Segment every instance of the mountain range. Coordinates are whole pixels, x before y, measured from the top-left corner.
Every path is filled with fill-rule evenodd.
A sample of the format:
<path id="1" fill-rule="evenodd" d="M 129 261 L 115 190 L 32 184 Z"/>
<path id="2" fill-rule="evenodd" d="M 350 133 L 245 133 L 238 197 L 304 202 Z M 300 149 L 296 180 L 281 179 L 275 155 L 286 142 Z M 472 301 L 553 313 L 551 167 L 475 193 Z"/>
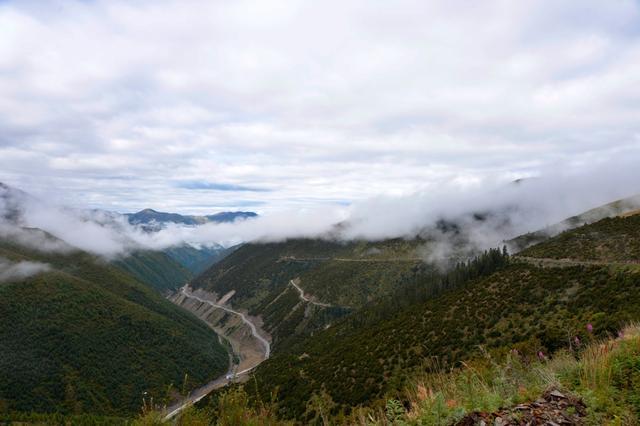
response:
<path id="1" fill-rule="evenodd" d="M 473 241 L 473 231 L 504 223 L 499 212 L 472 213 L 456 218 L 444 218 L 410 238 L 383 239 L 379 241 L 295 238 L 277 242 L 248 242 L 236 247 L 180 245 L 159 250 L 140 248 L 110 259 L 83 251 L 46 231 L 20 225 L 21 203 L 29 195 L 2 185 L 3 224 L 0 239 L 0 373 L 0 420 L 68 421 L 161 423 L 165 413 L 177 413 L 183 423 L 243 424 L 262 421 L 271 424 L 361 424 L 364 419 L 373 424 L 453 424 L 475 414 L 548 398 L 539 384 L 509 384 L 512 379 L 488 378 L 500 365 L 512 372 L 514 355 L 535 372 L 567 353 L 587 364 L 591 343 L 617 334 L 626 324 L 640 320 L 640 197 L 615 201 L 535 232 L 503 241 L 503 247 L 480 247 Z M 553 382 L 583 399 L 591 424 L 603 424 L 616 418 L 639 419 L 640 411 L 634 404 L 640 393 L 635 380 L 606 382 L 607 393 L 595 392 L 592 384 L 579 385 L 567 372 Z M 200 225 L 155 212 L 140 216 L 134 227 L 170 222 L 188 226 Z M 473 388 L 476 395 L 435 401 L 455 386 Z M 204 397 L 194 408 L 184 410 L 180 387 Z M 637 366 L 640 350 L 635 349 L 615 365 Z M 141 395 L 154 399 L 140 416 Z M 240 384 L 250 374 L 250 384 Z"/>
<path id="2" fill-rule="evenodd" d="M 214 214 L 201 216 L 162 212 L 147 208 L 135 213 L 124 214 L 131 225 L 139 225 L 148 231 L 156 231 L 171 223 L 192 226 L 202 225 L 208 223 L 231 223 L 240 220 L 254 218 L 258 216 L 255 212 L 238 211 L 226 212 L 221 212 Z"/>

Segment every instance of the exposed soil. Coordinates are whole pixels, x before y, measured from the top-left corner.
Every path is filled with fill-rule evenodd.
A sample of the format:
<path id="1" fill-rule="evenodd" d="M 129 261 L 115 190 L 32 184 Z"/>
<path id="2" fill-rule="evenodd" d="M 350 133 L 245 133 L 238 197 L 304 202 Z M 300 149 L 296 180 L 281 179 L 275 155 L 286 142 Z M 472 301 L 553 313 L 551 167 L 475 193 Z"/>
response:
<path id="1" fill-rule="evenodd" d="M 556 389 L 549 389 L 536 401 L 491 413 L 481 412 L 470 413 L 455 425 L 460 426 L 478 426 L 519 425 L 536 426 L 540 425 L 549 426 L 583 425 L 586 414 L 586 407 L 581 399 L 563 393 Z"/>

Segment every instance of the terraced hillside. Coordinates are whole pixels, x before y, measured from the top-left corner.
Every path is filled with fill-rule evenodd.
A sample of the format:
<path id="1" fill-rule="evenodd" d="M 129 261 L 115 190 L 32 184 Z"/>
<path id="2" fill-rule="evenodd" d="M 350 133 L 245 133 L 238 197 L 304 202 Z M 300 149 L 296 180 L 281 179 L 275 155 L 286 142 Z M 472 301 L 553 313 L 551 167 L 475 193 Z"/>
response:
<path id="1" fill-rule="evenodd" d="M 201 384 L 225 372 L 228 365 L 228 353 L 218 342 L 216 335 L 201 321 L 167 301 L 158 293 L 105 261 L 69 247 L 63 251 L 44 252 L 2 239 L 0 243 L 0 256 L 6 264 L 13 265 L 14 276 L 5 273 L 0 284 L 0 406 L 1 412 L 51 412 L 127 416 L 134 415 L 140 411 L 142 393 L 146 392 L 158 402 L 164 400 L 170 383 L 180 389 L 186 374 L 189 388 Z M 24 236 L 40 242 L 40 247 L 54 246 L 59 250 L 65 247 L 64 243 L 38 230 L 24 230 Z M 22 274 L 28 266 L 34 275 Z M 32 269 L 34 265 L 46 265 L 37 270 Z"/>

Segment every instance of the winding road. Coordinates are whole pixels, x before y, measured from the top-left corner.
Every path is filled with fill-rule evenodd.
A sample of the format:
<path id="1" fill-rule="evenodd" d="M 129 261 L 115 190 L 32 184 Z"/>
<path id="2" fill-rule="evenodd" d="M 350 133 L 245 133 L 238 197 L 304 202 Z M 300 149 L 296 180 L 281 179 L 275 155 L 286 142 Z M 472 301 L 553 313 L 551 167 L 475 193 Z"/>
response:
<path id="1" fill-rule="evenodd" d="M 230 313 L 237 315 L 241 318 L 243 322 L 249 326 L 254 337 L 261 342 L 265 349 L 264 359 L 269 358 L 270 354 L 270 343 L 263 337 L 258 333 L 256 325 L 251 321 L 242 313 L 234 310 L 227 307 L 210 301 L 199 297 L 194 295 L 187 290 L 187 285 L 181 288 L 181 292 L 185 297 L 197 300 L 199 302 L 208 304 L 213 307 L 218 308 Z"/>
<path id="2" fill-rule="evenodd" d="M 248 373 L 257 367 L 263 361 L 269 358 L 271 349 L 269 341 L 260 335 L 255 324 L 244 314 L 227 307 L 210 301 L 197 296 L 188 291 L 188 284 L 181 288 L 180 293 L 187 298 L 193 299 L 229 313 L 239 316 L 243 322 L 249 327 L 253 336 L 261 343 L 264 348 L 264 354 L 262 359 L 254 365 L 239 372 L 233 373 L 233 366 L 228 372 L 212 381 L 193 391 L 184 399 L 177 403 L 167 408 L 164 420 L 167 421 L 174 417 L 187 407 L 198 402 L 215 389 L 226 386 L 231 380 Z"/>
<path id="3" fill-rule="evenodd" d="M 320 307 L 330 307 L 333 305 L 324 303 L 314 301 L 308 298 L 305 294 L 302 288 L 301 288 L 296 284 L 294 280 L 290 280 L 290 282 L 289 282 L 293 287 L 297 289 L 300 294 L 300 298 L 304 301 Z"/>

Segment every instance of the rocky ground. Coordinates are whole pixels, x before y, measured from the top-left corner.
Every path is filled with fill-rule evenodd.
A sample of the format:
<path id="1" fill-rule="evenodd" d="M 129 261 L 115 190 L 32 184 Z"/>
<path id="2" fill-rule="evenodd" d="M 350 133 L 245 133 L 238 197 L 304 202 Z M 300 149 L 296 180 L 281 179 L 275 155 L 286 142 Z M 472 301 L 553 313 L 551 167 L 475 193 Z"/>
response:
<path id="1" fill-rule="evenodd" d="M 549 426 L 580 425 L 584 424 L 583 420 L 586 415 L 586 406 L 580 399 L 567 395 L 556 389 L 549 389 L 540 398 L 535 401 L 510 408 L 491 413 L 481 412 L 475 412 L 471 413 L 458 422 L 456 426 L 488 426 L 519 425 L 536 426 L 540 425 Z"/>

